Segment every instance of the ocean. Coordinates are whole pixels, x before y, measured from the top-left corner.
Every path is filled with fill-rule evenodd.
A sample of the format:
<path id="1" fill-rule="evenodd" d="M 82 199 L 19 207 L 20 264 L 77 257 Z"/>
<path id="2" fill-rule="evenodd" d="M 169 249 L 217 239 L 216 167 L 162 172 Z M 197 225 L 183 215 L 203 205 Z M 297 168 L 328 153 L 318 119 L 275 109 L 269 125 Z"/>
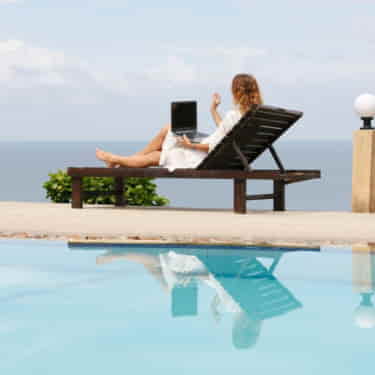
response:
<path id="1" fill-rule="evenodd" d="M 46 201 L 45 192 L 41 185 L 48 179 L 48 173 L 72 166 L 102 166 L 103 164 L 95 159 L 95 147 L 99 147 L 112 152 L 127 155 L 134 152 L 145 144 L 141 142 L 0 142 L 0 158 L 3 162 L 1 169 L 0 200 L 5 201 L 17 201 L 40 202 Z M 276 148 L 284 164 L 287 169 L 320 169 L 322 173 L 322 179 L 288 185 L 287 190 L 287 209 L 294 210 L 328 210 L 343 211 L 351 209 L 351 186 L 352 146 L 351 141 L 312 141 L 282 140 L 276 144 Z M 167 197 L 172 207 L 207 208 L 232 208 L 232 181 L 210 180 L 194 180 L 160 179 L 156 181 L 158 188 L 158 193 Z M 272 183 L 268 181 L 249 181 L 247 189 L 249 194 L 272 193 Z M 272 159 L 267 152 L 254 164 L 252 168 L 276 168 Z M 272 209 L 272 201 L 248 202 L 248 209 Z"/>

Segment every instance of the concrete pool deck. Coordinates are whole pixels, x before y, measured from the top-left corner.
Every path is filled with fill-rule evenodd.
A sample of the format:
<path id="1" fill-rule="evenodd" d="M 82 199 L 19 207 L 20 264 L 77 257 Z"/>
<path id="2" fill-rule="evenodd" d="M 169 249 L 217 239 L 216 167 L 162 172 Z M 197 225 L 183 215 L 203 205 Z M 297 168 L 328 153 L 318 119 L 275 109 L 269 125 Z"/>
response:
<path id="1" fill-rule="evenodd" d="M 79 241 L 84 240 L 117 242 L 138 241 L 158 241 L 192 243 L 274 244 L 297 245 L 346 245 L 364 243 L 375 243 L 375 214 L 361 214 L 348 212 L 296 211 L 277 212 L 267 211 L 250 211 L 245 215 L 239 215 L 227 210 L 210 210 L 155 208 L 115 208 L 111 206 L 87 206 L 83 209 L 71 209 L 69 204 L 14 202 L 0 202 L 0 238 L 20 238 L 55 239 Z"/>

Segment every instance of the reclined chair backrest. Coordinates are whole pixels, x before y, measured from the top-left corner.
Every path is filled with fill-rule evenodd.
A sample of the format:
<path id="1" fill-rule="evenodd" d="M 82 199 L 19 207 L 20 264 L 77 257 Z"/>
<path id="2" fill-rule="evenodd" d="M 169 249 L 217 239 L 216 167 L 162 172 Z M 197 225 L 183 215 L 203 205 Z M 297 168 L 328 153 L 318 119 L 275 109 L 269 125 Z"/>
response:
<path id="1" fill-rule="evenodd" d="M 302 307 L 301 303 L 273 274 L 274 268 L 267 269 L 255 256 L 210 255 L 204 258 L 198 257 L 207 269 L 244 312 L 250 317 L 255 320 L 262 320 L 272 318 Z M 280 260 L 281 254 L 277 259 Z"/>
<path id="2" fill-rule="evenodd" d="M 224 138 L 209 154 L 200 164 L 196 169 L 205 170 L 211 170 L 215 169 L 224 170 L 243 170 L 260 156 L 265 150 L 270 149 L 271 153 L 275 153 L 271 145 L 299 119 L 302 117 L 303 113 L 269 106 L 258 106 L 256 105 L 251 108 Z M 276 161 L 278 156 L 273 155 Z"/>

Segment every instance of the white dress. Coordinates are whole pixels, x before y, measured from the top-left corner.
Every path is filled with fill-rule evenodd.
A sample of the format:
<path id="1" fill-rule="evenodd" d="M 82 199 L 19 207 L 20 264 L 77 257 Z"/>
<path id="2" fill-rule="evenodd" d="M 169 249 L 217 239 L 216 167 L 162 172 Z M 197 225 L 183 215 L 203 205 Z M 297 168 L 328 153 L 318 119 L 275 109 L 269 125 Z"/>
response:
<path id="1" fill-rule="evenodd" d="M 168 253 L 160 254 L 159 257 L 163 276 L 168 286 L 169 291 L 170 291 L 177 286 L 183 287 L 195 280 L 200 280 L 210 287 L 215 290 L 219 300 L 225 312 L 241 312 L 242 310 L 238 304 L 224 288 L 219 281 L 217 281 L 213 274 L 209 272 L 202 262 L 195 256 L 182 254 L 178 254 L 173 251 L 169 251 Z"/>
<path id="2" fill-rule="evenodd" d="M 171 172 L 178 168 L 196 168 L 207 155 L 205 152 L 197 150 L 185 148 L 177 144 L 177 140 L 173 133 L 170 130 L 167 134 L 163 144 L 160 158 L 159 165 L 166 168 Z M 219 125 L 211 135 L 203 139 L 201 143 L 209 145 L 209 152 L 211 152 L 216 146 L 242 117 L 241 113 L 238 108 L 233 110 L 228 111 Z"/>
<path id="3" fill-rule="evenodd" d="M 168 286 L 168 289 L 171 290 L 176 286 L 183 286 L 188 284 L 200 275 L 203 274 L 207 274 L 207 270 L 202 263 L 196 256 L 192 256 L 183 254 L 178 254 L 173 251 L 169 251 L 168 253 L 160 254 L 159 257 L 161 266 L 162 274 Z"/>

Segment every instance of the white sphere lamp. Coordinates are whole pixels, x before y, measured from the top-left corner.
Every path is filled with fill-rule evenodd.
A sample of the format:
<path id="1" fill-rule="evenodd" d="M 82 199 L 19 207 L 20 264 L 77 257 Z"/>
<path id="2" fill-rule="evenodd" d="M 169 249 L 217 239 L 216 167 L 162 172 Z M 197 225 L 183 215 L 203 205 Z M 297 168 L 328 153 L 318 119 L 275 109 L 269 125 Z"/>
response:
<path id="1" fill-rule="evenodd" d="M 375 309 L 371 300 L 372 294 L 373 293 L 363 293 L 361 296 L 362 298 L 360 306 L 355 310 L 354 318 L 355 322 L 356 325 L 361 328 L 374 328 L 375 326 Z"/>
<path id="2" fill-rule="evenodd" d="M 355 324 L 360 328 L 366 329 L 370 329 L 375 327 L 375 309 L 372 307 L 361 306 L 356 309 L 355 314 Z"/>
<path id="3" fill-rule="evenodd" d="M 354 107 L 356 111 L 363 121 L 364 123 L 363 127 L 360 129 L 365 130 L 369 130 L 373 129 L 371 125 L 372 120 L 375 116 L 375 95 L 369 94 L 362 94 L 355 100 Z"/>

